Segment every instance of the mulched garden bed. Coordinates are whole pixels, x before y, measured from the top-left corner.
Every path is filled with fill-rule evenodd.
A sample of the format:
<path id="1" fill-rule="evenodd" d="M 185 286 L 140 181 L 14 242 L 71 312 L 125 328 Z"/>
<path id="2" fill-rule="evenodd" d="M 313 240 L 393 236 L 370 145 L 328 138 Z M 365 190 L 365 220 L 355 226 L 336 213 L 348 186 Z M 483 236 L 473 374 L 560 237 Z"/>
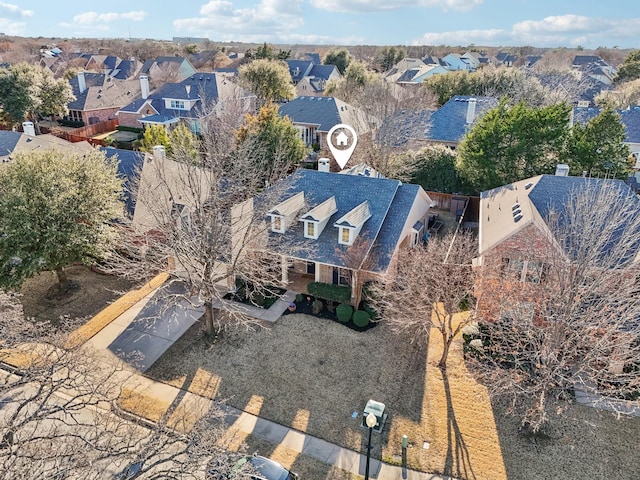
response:
<path id="1" fill-rule="evenodd" d="M 324 305 L 320 312 L 316 313 L 313 310 L 313 304 L 315 297 L 306 294 L 301 301 L 295 301 L 296 308 L 293 312 L 287 309 L 282 315 L 293 314 L 305 314 L 319 318 L 328 319 L 359 332 L 363 332 L 368 330 L 377 326 L 377 322 L 370 321 L 367 326 L 361 327 L 354 324 L 352 319 L 345 323 L 339 321 L 335 312 L 335 308 L 338 304 L 334 302 L 334 307 L 333 312 L 328 309 L 326 301 L 322 301 Z"/>

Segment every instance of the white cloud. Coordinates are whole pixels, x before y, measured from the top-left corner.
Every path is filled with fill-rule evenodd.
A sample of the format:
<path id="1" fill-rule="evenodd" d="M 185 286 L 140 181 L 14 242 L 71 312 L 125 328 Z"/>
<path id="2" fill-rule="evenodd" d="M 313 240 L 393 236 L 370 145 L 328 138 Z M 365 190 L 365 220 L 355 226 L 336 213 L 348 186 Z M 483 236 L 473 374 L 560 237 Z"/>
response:
<path id="1" fill-rule="evenodd" d="M 0 15 L 4 15 L 16 17 L 32 17 L 35 13 L 31 10 L 22 10 L 19 6 L 12 4 L 5 3 L 0 1 Z M 4 18 L 0 20 L 5 20 Z"/>
<path id="2" fill-rule="evenodd" d="M 232 2 L 225 0 L 211 0 L 200 8 L 199 17 L 178 19 L 174 20 L 173 24 L 176 30 L 187 32 L 193 35 L 231 40 L 251 42 L 268 40 L 275 41 L 281 41 L 304 25 L 304 21 L 301 9 L 302 0 L 263 0 L 249 8 L 235 8 Z"/>
<path id="3" fill-rule="evenodd" d="M 130 11 L 132 12 L 118 13 L 110 12 L 106 13 L 86 12 L 73 16 L 73 23 L 83 27 L 90 26 L 99 28 L 104 26 L 104 24 L 121 20 L 125 20 L 142 21 L 147 15 L 147 13 L 142 11 Z"/>
<path id="4" fill-rule="evenodd" d="M 501 29 L 490 29 L 486 30 L 468 30 L 432 33 L 425 33 L 422 37 L 411 42 L 415 45 L 447 45 L 451 46 L 476 44 L 477 45 L 494 45 L 502 43 L 510 38 L 509 32 Z"/>
<path id="5" fill-rule="evenodd" d="M 377 11 L 394 10 L 406 7 L 422 7 L 426 8 L 439 7 L 446 11 L 448 10 L 465 11 L 470 10 L 482 4 L 484 0 L 397 0 L 393 1 L 387 0 L 310 0 L 310 3 L 316 8 L 333 12 L 368 12 Z"/>
<path id="6" fill-rule="evenodd" d="M 624 48 L 631 47 L 636 43 L 637 33 L 640 29 L 640 18 L 620 19 L 608 19 L 575 15 L 565 15 L 547 17 L 541 20 L 526 20 L 516 23 L 509 29 L 486 29 L 425 33 L 423 37 L 411 41 L 415 45 L 467 45 L 472 44 L 490 46 L 515 46 L 530 45 L 540 47 L 575 46 L 580 45 L 586 48 L 595 48 L 599 46 L 612 46 L 617 45 Z"/>

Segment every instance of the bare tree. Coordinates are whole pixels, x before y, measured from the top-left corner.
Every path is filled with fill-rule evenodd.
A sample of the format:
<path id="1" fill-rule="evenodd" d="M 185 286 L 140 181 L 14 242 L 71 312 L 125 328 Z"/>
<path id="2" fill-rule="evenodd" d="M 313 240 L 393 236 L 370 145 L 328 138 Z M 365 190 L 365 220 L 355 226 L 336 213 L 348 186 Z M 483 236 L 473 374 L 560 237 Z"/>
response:
<path id="1" fill-rule="evenodd" d="M 547 221 L 548 229 L 529 231 L 521 237 L 519 248 L 507 247 L 484 258 L 478 285 L 478 327 L 468 331 L 470 361 L 495 395 L 510 398 L 513 411 L 522 417 L 523 425 L 537 432 L 549 420 L 548 409 L 552 399 L 569 400 L 575 389 L 622 398 L 632 398 L 640 387 L 640 298 L 638 294 L 638 270 L 636 260 L 639 250 L 640 218 L 637 199 L 621 181 L 594 181 L 585 188 L 571 192 L 563 209 L 550 212 Z"/>
<path id="2" fill-rule="evenodd" d="M 230 326 L 251 326 L 260 322 L 244 315 L 223 298 L 241 282 L 255 290 L 272 292 L 280 284 L 282 272 L 279 257 L 265 252 L 266 241 L 270 229 L 266 219 L 280 188 L 276 181 L 287 174 L 290 163 L 286 146 L 276 145 L 268 162 L 263 158 L 264 146 L 257 140 L 234 144 L 234 132 L 224 118 L 210 117 L 200 147 L 201 161 L 195 166 L 190 155 L 177 149 L 169 159 L 159 155 L 146 161 L 142 170 L 136 194 L 136 210 L 131 224 L 122 231 L 121 248 L 112 253 L 107 263 L 111 271 L 136 279 L 146 278 L 159 270 L 169 270 L 173 275 L 172 281 L 182 283 L 185 291 L 174 298 L 175 301 L 190 301 L 203 308 L 206 332 L 213 333 Z M 254 197 L 261 192 L 261 202 L 255 202 Z M 268 192 L 263 191 L 266 184 L 270 186 Z"/>
<path id="3" fill-rule="evenodd" d="M 139 478 L 201 478 L 211 459 L 234 458 L 236 454 L 225 450 L 223 414 L 213 403 L 203 403 L 203 409 L 194 408 L 189 410 L 174 404 L 155 421 L 144 421 L 122 409 L 123 387 L 131 376 L 118 366 L 99 361 L 87 348 L 65 348 L 65 337 L 56 335 L 44 337 L 23 317 L 16 300 L 0 292 L 0 306 L 3 316 L 1 344 L 0 395 L 0 467 L 3 479 L 79 478 L 94 479 L 109 478 L 130 466 L 139 470 Z M 128 407 L 140 411 L 138 406 L 129 401 Z"/>
<path id="4" fill-rule="evenodd" d="M 471 262 L 476 250 L 473 235 L 462 231 L 455 234 L 448 234 L 441 237 L 435 236 L 430 237 L 426 244 L 403 250 L 398 259 L 397 271 L 393 273 L 393 277 L 374 287 L 372 296 L 375 307 L 382 314 L 382 320 L 388 322 L 396 333 L 409 333 L 417 342 L 427 342 L 432 329 L 437 329 L 442 336 L 444 347 L 438 365 L 441 369 L 445 369 L 450 346 L 463 327 L 473 319 L 471 315 L 467 317 L 456 315 L 471 298 L 474 281 Z"/>

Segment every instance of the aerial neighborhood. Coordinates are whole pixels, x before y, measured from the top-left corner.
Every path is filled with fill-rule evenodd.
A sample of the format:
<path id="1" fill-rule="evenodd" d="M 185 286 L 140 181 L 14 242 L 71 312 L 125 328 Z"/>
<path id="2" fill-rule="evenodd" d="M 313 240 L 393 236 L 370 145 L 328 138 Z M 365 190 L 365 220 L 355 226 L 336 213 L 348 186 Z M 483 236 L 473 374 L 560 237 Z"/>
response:
<path id="1" fill-rule="evenodd" d="M 358 47 L 220 43 L 189 37 L 160 42 L 3 37 L 0 51 L 0 398 L 0 469 L 8 478 L 373 479 L 640 478 L 636 457 L 640 433 L 640 51 L 604 48 Z"/>

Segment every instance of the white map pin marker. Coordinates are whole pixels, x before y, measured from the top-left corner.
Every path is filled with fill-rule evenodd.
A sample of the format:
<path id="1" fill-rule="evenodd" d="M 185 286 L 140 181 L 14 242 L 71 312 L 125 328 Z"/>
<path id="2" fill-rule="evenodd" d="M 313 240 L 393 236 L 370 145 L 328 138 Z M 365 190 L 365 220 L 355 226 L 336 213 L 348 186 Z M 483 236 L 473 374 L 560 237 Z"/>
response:
<path id="1" fill-rule="evenodd" d="M 349 160 L 357 144 L 357 135 L 355 131 L 351 126 L 344 124 L 337 124 L 330 129 L 327 136 L 327 140 L 330 150 L 341 169 L 343 169 Z M 345 130 L 349 132 L 351 136 L 350 139 Z M 334 136 L 333 134 L 339 132 Z"/>

